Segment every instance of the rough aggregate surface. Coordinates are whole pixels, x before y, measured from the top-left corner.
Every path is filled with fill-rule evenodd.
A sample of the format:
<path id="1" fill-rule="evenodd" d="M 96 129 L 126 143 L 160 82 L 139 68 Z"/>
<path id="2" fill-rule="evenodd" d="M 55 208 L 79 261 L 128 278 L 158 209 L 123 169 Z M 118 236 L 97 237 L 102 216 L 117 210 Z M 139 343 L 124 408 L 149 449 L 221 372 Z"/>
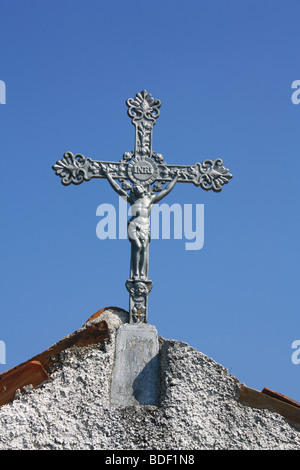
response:
<path id="1" fill-rule="evenodd" d="M 141 449 L 156 450 L 192 450 L 203 449 L 249 450 L 253 449 L 290 450 L 300 449 L 300 432 L 293 427 L 281 416 L 266 410 L 253 409 L 237 402 L 237 388 L 240 382 L 223 367 L 210 358 L 183 342 L 160 338 L 160 406 L 134 406 L 123 408 L 110 405 L 110 387 L 115 349 L 115 332 L 122 322 L 127 321 L 126 313 L 106 310 L 96 321 L 106 320 L 110 330 L 110 339 L 104 343 L 81 348 L 73 347 L 65 350 L 51 372 L 51 380 L 36 389 L 27 388 L 27 393 L 20 394 L 14 401 L 0 408 L 0 450 L 137 450 Z"/>

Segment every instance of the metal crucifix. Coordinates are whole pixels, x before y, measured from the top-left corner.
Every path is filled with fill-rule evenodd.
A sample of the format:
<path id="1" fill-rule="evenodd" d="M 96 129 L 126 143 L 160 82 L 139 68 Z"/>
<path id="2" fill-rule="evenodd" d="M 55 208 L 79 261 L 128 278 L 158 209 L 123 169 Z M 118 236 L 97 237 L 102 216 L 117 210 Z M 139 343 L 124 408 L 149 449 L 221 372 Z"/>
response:
<path id="1" fill-rule="evenodd" d="M 74 155 L 70 152 L 66 152 L 63 157 L 52 167 L 56 174 L 61 177 L 63 185 L 73 184 L 77 185 L 92 178 L 106 178 L 114 190 L 130 204 L 132 216 L 128 224 L 128 235 L 131 246 L 130 278 L 126 281 L 126 287 L 129 293 L 129 303 L 130 323 L 147 323 L 148 303 L 148 296 L 153 286 L 152 281 L 148 279 L 149 273 L 150 217 L 152 206 L 166 196 L 173 188 L 177 182 L 192 183 L 207 191 L 220 192 L 222 188 L 232 177 L 228 169 L 224 168 L 222 160 L 218 158 L 214 160 L 206 160 L 191 166 L 185 165 L 167 165 L 162 155 L 155 153 L 152 149 L 153 128 L 160 113 L 161 102 L 143 90 L 134 97 L 127 100 L 128 114 L 135 128 L 135 147 L 133 151 L 124 153 L 122 158 L 119 162 L 97 161 L 79 154 Z"/>

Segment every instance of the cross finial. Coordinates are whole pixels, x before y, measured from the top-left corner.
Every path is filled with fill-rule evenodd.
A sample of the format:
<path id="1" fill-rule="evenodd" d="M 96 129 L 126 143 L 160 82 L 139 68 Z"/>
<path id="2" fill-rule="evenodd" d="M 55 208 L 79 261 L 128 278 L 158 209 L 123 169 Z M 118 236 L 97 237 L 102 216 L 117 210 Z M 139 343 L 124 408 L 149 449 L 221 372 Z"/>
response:
<path id="1" fill-rule="evenodd" d="M 160 114 L 159 108 L 161 107 L 161 103 L 159 99 L 155 99 L 145 90 L 140 91 L 142 92 L 136 94 L 135 98 L 129 98 L 126 102 L 128 108 L 127 112 L 132 121 L 132 122 L 136 129 L 135 138 L 135 147 L 134 156 L 146 156 L 151 157 L 152 151 L 152 140 L 153 126 L 155 125 L 156 121 Z"/>

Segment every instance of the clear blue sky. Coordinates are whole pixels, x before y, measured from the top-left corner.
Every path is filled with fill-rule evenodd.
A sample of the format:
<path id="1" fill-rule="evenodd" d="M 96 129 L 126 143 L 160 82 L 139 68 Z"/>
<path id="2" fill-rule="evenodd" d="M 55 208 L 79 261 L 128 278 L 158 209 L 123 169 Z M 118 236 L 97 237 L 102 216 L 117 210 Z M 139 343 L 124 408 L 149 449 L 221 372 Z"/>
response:
<path id="1" fill-rule="evenodd" d="M 235 176 L 219 195 L 190 185 L 177 185 L 165 203 L 205 204 L 205 243 L 200 251 L 185 251 L 185 240 L 153 240 L 150 245 L 150 277 L 155 284 L 149 298 L 149 322 L 156 326 L 161 336 L 186 342 L 220 363 L 248 386 L 260 390 L 267 387 L 300 401 L 299 377 L 300 366 L 292 363 L 292 342 L 300 339 L 299 316 L 299 233 L 300 107 L 291 102 L 292 82 L 300 79 L 299 44 L 299 0 L 253 0 L 154 0 L 150 2 L 114 0 L 0 0 L 1 79 L 7 86 L 6 104 L 0 106 L 1 223 L 0 236 L 1 264 L 0 287 L 0 339 L 6 343 L 7 364 L 0 365 L 0 373 L 30 358 L 81 326 L 88 317 L 105 306 L 117 306 L 128 310 L 128 294 L 124 286 L 129 274 L 130 243 L 126 240 L 99 240 L 96 235 L 96 208 L 101 203 L 117 204 L 117 197 L 105 180 L 93 180 L 78 186 L 63 187 L 51 167 L 67 150 L 97 159 L 117 161 L 133 148 L 134 129 L 126 113 L 125 100 L 145 88 L 162 102 L 161 115 L 154 129 L 153 150 L 164 155 L 167 163 L 190 164 L 209 158 L 220 157 Z"/>

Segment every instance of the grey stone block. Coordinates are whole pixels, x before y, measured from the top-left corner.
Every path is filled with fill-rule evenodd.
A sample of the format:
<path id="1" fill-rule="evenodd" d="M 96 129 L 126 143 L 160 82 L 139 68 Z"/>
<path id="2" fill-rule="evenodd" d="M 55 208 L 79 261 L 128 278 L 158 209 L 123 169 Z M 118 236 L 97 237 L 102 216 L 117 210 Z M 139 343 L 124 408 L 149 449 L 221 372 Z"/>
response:
<path id="1" fill-rule="evenodd" d="M 157 330 L 153 325 L 142 323 L 140 324 L 125 324 L 121 325 L 117 332 L 116 344 L 115 361 L 112 375 L 111 394 L 111 403 L 118 406 L 145 405 L 158 405 L 158 374 L 159 362 L 158 358 L 159 348 Z"/>

